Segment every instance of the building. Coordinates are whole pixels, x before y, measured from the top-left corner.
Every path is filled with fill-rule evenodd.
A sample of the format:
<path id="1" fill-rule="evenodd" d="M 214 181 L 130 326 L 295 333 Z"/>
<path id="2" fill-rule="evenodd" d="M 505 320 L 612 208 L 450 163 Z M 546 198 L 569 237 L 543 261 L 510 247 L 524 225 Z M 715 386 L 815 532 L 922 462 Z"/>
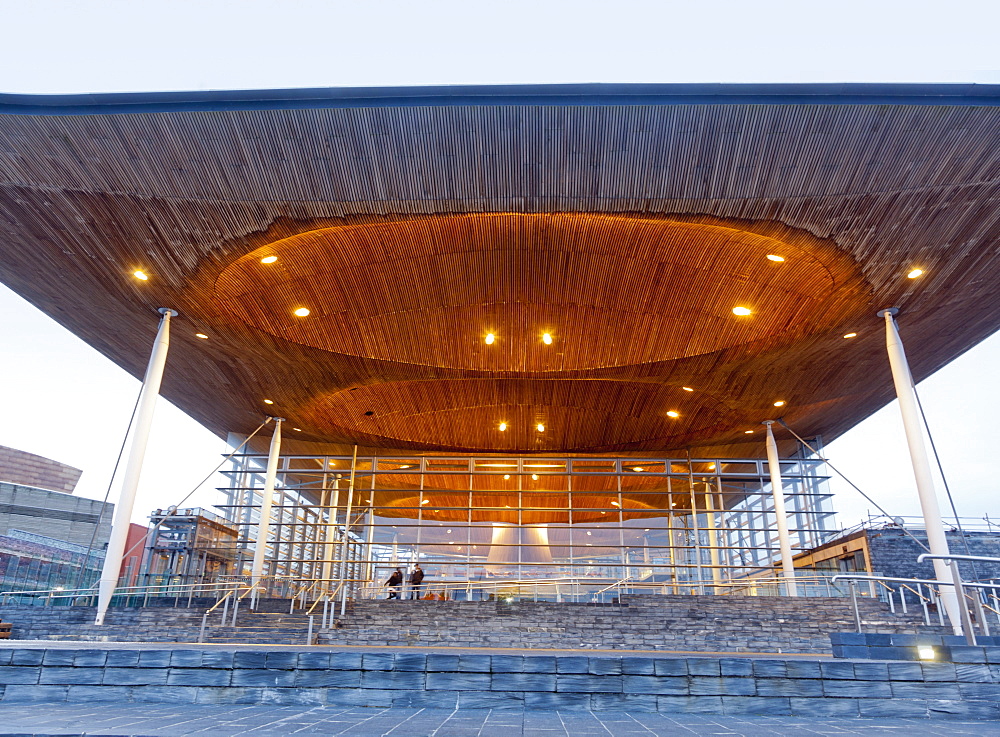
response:
<path id="1" fill-rule="evenodd" d="M 229 473 L 224 511 L 248 559 L 258 544 L 268 414 L 285 419 L 278 506 L 266 527 L 271 574 L 364 587 L 379 583 L 379 567 L 419 560 L 433 565 L 440 580 L 639 577 L 659 585 L 713 587 L 772 568 L 778 560 L 778 527 L 761 422 L 782 419 L 777 433 L 792 536 L 801 550 L 822 543 L 830 510 L 815 438 L 834 439 L 894 397 L 880 310 L 897 306 L 914 378 L 918 381 L 1000 328 L 995 242 L 1000 194 L 1000 87 L 932 85 L 585 85 L 579 86 L 222 92 L 52 97 L 0 95 L 1 280 L 138 377 L 145 366 L 159 307 L 176 309 L 163 395 L 242 451 Z"/>

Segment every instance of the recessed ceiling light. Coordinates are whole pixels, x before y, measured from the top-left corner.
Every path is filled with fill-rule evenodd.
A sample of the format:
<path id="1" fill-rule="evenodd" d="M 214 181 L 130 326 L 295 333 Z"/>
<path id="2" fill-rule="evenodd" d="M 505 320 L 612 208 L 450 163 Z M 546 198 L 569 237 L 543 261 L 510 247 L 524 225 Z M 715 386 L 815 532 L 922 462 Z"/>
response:
<path id="1" fill-rule="evenodd" d="M 293 428 L 294 431 L 301 432 L 301 429 L 299 428 Z"/>
<path id="2" fill-rule="evenodd" d="M 507 430 L 507 424 L 504 422 L 500 422 L 498 426 L 498 430 L 502 432 Z"/>
<path id="3" fill-rule="evenodd" d="M 773 403 L 773 406 L 778 407 L 784 406 L 787 403 L 783 400 L 778 400 Z"/>
<path id="4" fill-rule="evenodd" d="M 766 257 L 769 260 L 773 262 L 784 262 L 785 258 L 779 255 L 771 254 L 767 254 Z"/>
<path id="5" fill-rule="evenodd" d="M 674 410 L 671 410 L 666 413 L 668 417 L 674 418 L 678 418 L 680 416 L 679 412 L 678 412 Z"/>
<path id="6" fill-rule="evenodd" d="M 620 503 L 616 501 L 612 501 L 611 503 L 613 506 L 620 507 Z"/>
<path id="7" fill-rule="evenodd" d="M 510 479 L 510 475 L 509 474 L 505 474 L 503 478 L 505 479 L 503 480 L 508 480 Z"/>
<path id="8" fill-rule="evenodd" d="M 857 333 L 855 332 L 851 332 L 844 335 L 843 338 L 848 339 L 852 338 L 857 337 Z"/>
<path id="9" fill-rule="evenodd" d="M 495 335 L 492 333 L 487 334 L 485 338 L 485 342 L 488 346 L 489 345 L 493 344 L 495 341 Z"/>
<path id="10" fill-rule="evenodd" d="M 644 532 L 646 532 L 650 531 L 650 528 L 646 528 L 645 527 Z"/>
<path id="11" fill-rule="evenodd" d="M 264 399 L 263 401 L 265 404 L 272 405 L 274 404 L 273 400 L 268 399 Z"/>
<path id="12" fill-rule="evenodd" d="M 307 317 L 310 313 L 310 309 L 303 307 L 301 307 L 294 310 L 293 313 L 295 316 L 302 317 Z"/>
<path id="13" fill-rule="evenodd" d="M 923 270 L 919 268 L 915 268 L 910 271 L 907 275 L 908 278 L 913 279 L 917 278 L 923 274 Z"/>
<path id="14" fill-rule="evenodd" d="M 538 474 L 532 474 L 532 477 L 531 475 L 532 480 L 536 480 L 536 482 L 539 478 Z"/>
<path id="15" fill-rule="evenodd" d="M 540 432 L 544 432 L 545 430 L 545 425 L 542 423 L 538 423 L 536 426 L 537 431 Z"/>
<path id="16" fill-rule="evenodd" d="M 748 430 L 743 432 L 745 433 L 743 434 L 753 434 L 754 431 L 752 430 Z"/>
<path id="17" fill-rule="evenodd" d="M 144 281 L 149 279 L 147 274 L 141 270 L 137 270 L 133 272 L 133 276 L 138 279 Z"/>
<path id="18" fill-rule="evenodd" d="M 689 392 L 693 392 L 694 391 L 693 388 L 685 386 L 682 387 L 682 390 Z"/>
<path id="19" fill-rule="evenodd" d="M 643 467 L 637 466 L 632 468 L 632 470 L 636 472 L 641 472 L 645 469 Z"/>
<path id="20" fill-rule="evenodd" d="M 711 470 L 709 471 L 715 470 L 716 466 L 717 465 L 713 463 L 708 465 L 708 470 Z"/>
<path id="21" fill-rule="evenodd" d="M 422 505 L 430 503 L 428 499 L 424 499 L 426 500 L 422 500 L 421 503 Z"/>
<path id="22" fill-rule="evenodd" d="M 741 306 L 736 307 L 732 308 L 732 313 L 738 316 L 747 316 L 752 314 L 751 309 Z"/>
<path id="23" fill-rule="evenodd" d="M 209 336 L 203 333 L 196 333 L 195 336 L 196 337 L 200 339 L 205 339 L 206 341 L 209 337 Z"/>
<path id="24" fill-rule="evenodd" d="M 551 345 L 553 341 L 552 335 L 548 333 L 544 333 L 542 337 L 543 344 L 544 343 L 548 345 Z"/>
<path id="25" fill-rule="evenodd" d="M 270 264 L 276 262 L 279 258 L 275 255 L 270 255 L 264 257 L 260 259 L 260 263 L 265 264 Z"/>
<path id="26" fill-rule="evenodd" d="M 398 467 L 402 470 L 404 469 L 408 469 L 411 467 L 408 465 L 402 465 Z"/>
<path id="27" fill-rule="evenodd" d="M 592 533 L 591 531 L 587 531 L 586 533 L 589 537 L 590 535 L 591 537 Z"/>

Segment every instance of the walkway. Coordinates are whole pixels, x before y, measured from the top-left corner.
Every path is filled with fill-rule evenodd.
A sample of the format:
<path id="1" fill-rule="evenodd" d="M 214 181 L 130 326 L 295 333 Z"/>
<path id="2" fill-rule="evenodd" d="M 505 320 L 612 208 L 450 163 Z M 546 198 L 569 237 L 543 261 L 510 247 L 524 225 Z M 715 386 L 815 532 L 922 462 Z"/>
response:
<path id="1" fill-rule="evenodd" d="M 323 707 L 118 704 L 32 704 L 0 705 L 0 737 L 35 735 L 80 735 L 162 737 L 197 735 L 204 737 L 286 737 L 290 735 L 347 735 L 358 737 L 390 735 L 394 737 L 593 737 L 617 735 L 686 737 L 720 735 L 731 737 L 842 737 L 886 735 L 913 737 L 1000 736 L 1000 723 L 949 719 L 933 720 L 897 718 L 873 719 L 812 719 L 800 717 L 729 717 L 618 712 L 489 710 L 373 709 Z"/>

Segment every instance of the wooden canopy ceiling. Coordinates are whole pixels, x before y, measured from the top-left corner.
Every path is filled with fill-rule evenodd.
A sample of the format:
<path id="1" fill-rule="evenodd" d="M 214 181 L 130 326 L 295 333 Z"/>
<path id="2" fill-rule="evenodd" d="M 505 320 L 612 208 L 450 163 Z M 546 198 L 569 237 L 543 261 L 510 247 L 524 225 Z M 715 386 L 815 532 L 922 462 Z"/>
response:
<path id="1" fill-rule="evenodd" d="M 998 240 L 1000 233 L 1000 95 L 997 88 L 812 87 L 593 87 L 221 93 L 164 96 L 116 95 L 95 99 L 0 96 L 0 279 L 135 375 L 141 375 L 161 305 L 179 309 L 163 390 L 165 396 L 218 434 L 251 431 L 266 413 L 287 417 L 292 450 L 338 453 L 357 443 L 367 452 L 639 453 L 696 449 L 696 455 L 761 455 L 760 421 L 782 415 L 800 434 L 836 437 L 893 397 L 877 309 L 896 305 L 915 376 L 923 378 L 1000 327 Z"/>

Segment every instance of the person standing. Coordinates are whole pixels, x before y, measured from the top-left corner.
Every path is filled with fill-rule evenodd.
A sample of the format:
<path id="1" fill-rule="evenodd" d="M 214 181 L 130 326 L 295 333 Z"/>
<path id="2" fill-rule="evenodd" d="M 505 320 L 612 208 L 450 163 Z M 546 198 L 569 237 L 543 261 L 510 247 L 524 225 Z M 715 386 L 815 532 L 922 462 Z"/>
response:
<path id="1" fill-rule="evenodd" d="M 403 575 L 400 568 L 396 568 L 384 585 L 388 586 L 390 592 L 387 599 L 399 599 L 400 589 L 403 582 Z"/>
<path id="2" fill-rule="evenodd" d="M 416 564 L 409 577 L 410 591 L 410 599 L 420 599 L 420 595 L 421 585 L 424 578 L 424 573 L 418 563 Z"/>

